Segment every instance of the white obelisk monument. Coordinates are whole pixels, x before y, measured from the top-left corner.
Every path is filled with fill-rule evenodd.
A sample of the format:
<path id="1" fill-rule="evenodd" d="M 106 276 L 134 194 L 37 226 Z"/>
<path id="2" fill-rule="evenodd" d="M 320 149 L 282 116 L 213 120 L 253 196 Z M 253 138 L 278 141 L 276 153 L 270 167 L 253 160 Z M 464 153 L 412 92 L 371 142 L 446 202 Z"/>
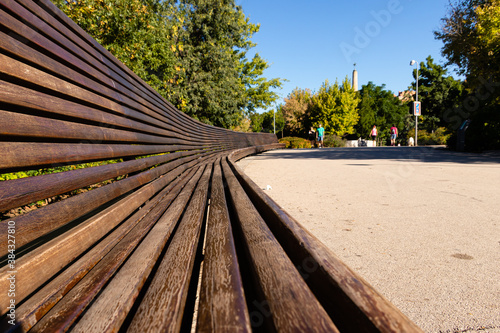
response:
<path id="1" fill-rule="evenodd" d="M 352 86 L 354 90 L 354 91 L 358 91 L 358 73 L 355 67 L 356 67 L 356 62 L 354 65 L 354 68 L 352 76 Z"/>

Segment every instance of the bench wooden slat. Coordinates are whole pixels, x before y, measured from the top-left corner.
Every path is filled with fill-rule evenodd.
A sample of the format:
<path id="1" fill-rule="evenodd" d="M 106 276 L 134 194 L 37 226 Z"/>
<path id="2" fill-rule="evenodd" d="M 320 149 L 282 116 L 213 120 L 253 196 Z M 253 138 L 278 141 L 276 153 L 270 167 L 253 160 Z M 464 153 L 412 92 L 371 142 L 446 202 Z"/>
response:
<path id="1" fill-rule="evenodd" d="M 16 269 L 19 275 L 19 287 L 16 291 L 16 298 L 19 302 L 41 285 L 58 271 L 64 267 L 81 254 L 133 212 L 160 189 L 169 183 L 168 177 L 163 177 L 139 190 L 61 235 L 49 241 L 17 260 Z M 9 267 L 5 266 L 0 269 L 1 286 L 7 286 L 8 282 L 4 277 L 8 276 Z M 8 301 L 7 295 L 0 295 L 0 304 L 5 305 Z"/>
<path id="2" fill-rule="evenodd" d="M 45 89 L 49 89 L 53 95 L 62 94 L 66 99 L 77 100 L 84 104 L 90 105 L 93 107 L 100 108 L 116 114 L 123 114 L 137 120 L 142 121 L 165 128 L 165 124 L 171 123 L 169 119 L 145 108 L 139 111 L 118 103 L 108 98 L 102 96 L 56 77 L 14 59 L 3 54 L 0 54 L 0 72 L 10 76 L 18 80 L 29 82 Z"/>
<path id="3" fill-rule="evenodd" d="M 100 55 L 100 59 L 103 61 L 107 61 L 111 64 L 110 67 L 119 68 L 125 76 L 123 77 L 129 82 L 133 82 L 132 87 L 135 87 L 135 91 L 139 95 L 143 95 L 155 105 L 163 105 L 168 107 L 172 110 L 175 109 L 171 104 L 164 100 L 156 91 L 144 84 L 140 78 L 112 55 L 103 47 L 99 44 L 77 25 L 65 15 L 49 0 L 41 0 L 37 3 L 44 8 L 42 9 L 47 11 L 49 15 L 56 18 L 66 27 L 77 35 L 77 39 L 81 39 L 86 44 L 91 45 L 93 49 L 97 50 Z"/>
<path id="4" fill-rule="evenodd" d="M 168 130 L 148 125 L 143 123 L 88 107 L 77 103 L 39 92 L 6 82 L 0 81 L 0 98 L 8 103 L 25 108 L 32 108 L 36 111 L 50 112 L 54 118 L 61 117 L 65 118 L 70 117 L 85 124 L 91 121 L 100 126 L 104 127 L 106 130 L 116 128 L 123 130 L 131 130 L 131 132 L 139 135 L 143 132 L 151 134 L 155 134 L 156 137 L 165 138 L 181 139 L 188 144 L 193 144 L 200 145 L 206 143 L 212 144 L 232 141 L 227 139 L 222 140 L 211 137 L 207 139 L 203 133 L 196 133 L 196 138 L 194 133 L 186 133 L 185 129 L 178 129 L 169 125 L 162 125 Z M 12 113 L 13 118 L 19 113 Z M 95 137 L 92 141 L 99 141 Z M 21 114 L 20 116 L 29 117 Z M 6 131 L 4 135 L 9 134 Z"/>
<path id="5" fill-rule="evenodd" d="M 159 266 L 157 271 L 142 300 L 127 330 L 129 332 L 180 331 L 189 287 L 192 278 L 197 278 L 196 274 L 193 274 L 193 268 L 198 251 L 201 233 L 207 206 L 208 187 L 212 171 L 212 165 L 208 165 L 179 224 L 178 229 Z"/>
<path id="6" fill-rule="evenodd" d="M 180 165 L 185 161 L 179 160 L 158 167 L 119 181 L 69 198 L 38 209 L 16 218 L 16 244 L 18 248 L 35 240 L 90 212 L 128 192 L 136 189 L 162 175 L 161 181 L 154 184 L 164 184 L 169 182 L 186 170 L 196 165 L 200 161 L 196 160 L 192 161 L 195 157 L 189 157 L 190 162 Z M 7 238 L 1 238 L 0 243 L 6 247 L 0 249 L 0 256 L 7 254 Z M 7 220 L 0 223 L 6 227 Z M 77 211 L 73 207 L 78 207 Z"/>
<path id="7" fill-rule="evenodd" d="M 100 270 L 95 265 L 107 258 L 110 251 L 117 251 L 115 245 L 119 242 L 131 245 L 136 244 L 146 233 L 144 228 L 148 229 L 159 219 L 158 214 L 168 208 L 168 203 L 172 201 L 194 174 L 194 169 L 167 186 L 132 216 L 122 223 L 119 227 L 82 257 L 40 290 L 17 309 L 17 318 L 23 329 L 27 331 L 35 324 L 50 310 L 52 311 L 42 320 L 46 323 L 39 326 L 53 326 L 52 321 L 67 321 L 67 317 L 74 315 L 69 311 L 61 311 L 59 302 L 67 293 L 72 291 L 71 287 L 75 285 L 91 270 Z M 71 306 L 80 306 L 81 302 L 74 302 Z M 58 304 L 58 309 L 51 310 L 55 304 Z M 54 319 L 52 313 L 57 313 Z M 76 286 L 81 289 L 81 284 Z M 137 227 L 142 224 L 141 228 Z"/>
<path id="8" fill-rule="evenodd" d="M 5 103 L 9 103 L 23 109 L 31 109 L 36 112 L 41 111 L 50 115 L 55 118 L 60 117 L 69 117 L 86 123 L 90 122 L 113 128 L 131 129 L 145 133 L 161 135 L 167 137 L 179 138 L 183 137 L 187 140 L 193 141 L 190 133 L 183 135 L 179 134 L 181 131 L 174 127 L 163 124 L 166 129 L 150 125 L 128 118 L 105 112 L 71 101 L 30 89 L 4 81 L 0 81 L 0 97 Z M 204 141 L 202 136 L 197 142 Z M 0 33 L 0 41 L 3 39 Z"/>
<path id="9" fill-rule="evenodd" d="M 203 266 L 203 275 L 200 294 L 199 310 L 197 324 L 197 331 L 206 332 L 251 332 L 250 318 L 247 307 L 239 267 L 225 194 L 220 161 L 215 164 L 211 188 L 209 216 L 207 222 L 207 230 L 204 261 Z"/>
<path id="10" fill-rule="evenodd" d="M 238 219 L 245 245 L 250 257 L 253 274 L 265 297 L 264 304 L 270 307 L 270 313 L 262 313 L 262 318 L 265 322 L 265 317 L 271 317 L 274 327 L 279 331 L 316 332 L 334 332 L 338 331 L 328 315 L 316 299 L 296 268 L 285 253 L 243 190 L 226 161 L 223 161 L 222 165 L 225 178 L 227 182 L 232 204 Z"/>
<path id="11" fill-rule="evenodd" d="M 125 115 L 140 121 L 146 121 L 153 125 L 157 125 L 164 128 L 168 128 L 168 122 L 161 122 L 167 120 L 155 114 L 151 114 L 155 118 L 136 111 L 93 93 L 55 77 L 47 74 L 33 67 L 26 65 L 4 55 L 0 53 L 0 72 L 10 75 L 22 80 L 37 84 L 42 87 L 52 90 L 55 93 L 60 93 L 65 95 L 72 100 L 76 98 L 95 107 L 100 107 L 115 113 Z M 239 143 L 238 147 L 243 147 L 250 143 L 248 138 L 254 137 L 258 140 L 262 140 L 265 136 L 260 136 L 242 133 L 229 132 L 225 130 L 217 130 L 209 129 L 196 123 L 192 126 L 187 124 L 179 129 L 185 131 L 186 126 L 193 130 L 197 129 L 201 138 L 204 134 L 212 133 L 217 135 L 221 135 L 226 131 L 226 139 L 219 138 L 219 141 L 234 142 L 238 143 L 238 138 L 244 138 L 244 141 Z M 254 143 L 259 145 L 259 142 Z"/>
<path id="12" fill-rule="evenodd" d="M 161 137 L 135 132 L 78 123 L 22 114 L 6 111 L 0 109 L 0 122 L 10 125 L 2 131 L 2 135 L 8 136 L 12 138 L 20 137 L 25 138 L 31 138 L 34 140 L 41 140 L 52 141 L 60 139 L 64 139 L 70 141 L 75 140 L 87 141 L 99 143 L 112 142 L 118 142 L 140 144 L 154 144 L 158 145 L 162 144 L 177 145 L 185 145 L 192 146 L 193 142 L 181 139 Z"/>
<path id="13" fill-rule="evenodd" d="M 340 330 L 353 330 L 357 332 L 367 331 L 374 332 L 422 332 L 419 328 L 405 317 L 400 311 L 378 293 L 365 281 L 358 275 L 350 269 L 315 237 L 303 227 L 260 189 L 257 185 L 234 164 L 234 156 L 230 154 L 229 159 L 238 178 L 261 215 L 265 218 L 268 224 L 294 263 L 302 272 L 308 284 L 322 303 Z"/>
<path id="14" fill-rule="evenodd" d="M 97 56 L 98 58 L 91 56 L 70 40 L 61 36 L 57 31 L 41 21 L 34 15 L 12 1 L 6 0 L 2 5 L 29 20 L 32 25 L 36 30 L 33 30 L 31 27 L 25 26 L 20 22 L 0 10 L 0 19 L 6 27 L 17 33 L 42 48 L 52 53 L 54 57 L 72 65 L 93 76 L 101 79 L 101 82 L 106 82 L 111 87 L 115 87 L 119 84 L 126 85 L 133 89 L 123 78 L 110 70 L 113 66 L 111 62 L 106 62 L 105 58 Z M 42 31 L 47 32 L 50 39 L 38 33 L 38 31 Z M 124 98 L 132 106 L 138 106 L 129 99 Z M 104 74 L 110 75 L 112 79 L 108 79 Z M 94 86 L 87 82 L 86 86 Z M 123 100 L 119 97 L 117 100 Z M 115 66 L 115 70 L 119 71 Z"/>
<path id="15" fill-rule="evenodd" d="M 69 165 L 102 160 L 117 159 L 124 157 L 139 157 L 141 156 L 173 152 L 183 150 L 196 150 L 202 148 L 199 146 L 175 145 L 135 145 L 113 144 L 71 143 L 47 143 L 25 142 L 0 142 L 0 150 L 2 150 L 5 158 L 0 161 L 0 171 L 5 172 L 22 169 L 27 170 L 31 170 L 46 167 L 54 167 L 62 165 Z"/>
<path id="16" fill-rule="evenodd" d="M 179 158 L 202 154 L 203 150 L 196 150 L 171 153 L 164 155 L 147 157 L 139 159 L 87 168 L 17 179 L 0 182 L 0 211 L 4 211 L 9 209 L 18 207 L 91 185 L 120 176 L 122 176 L 152 167 L 156 165 L 166 163 Z"/>
<path id="17" fill-rule="evenodd" d="M 65 295 L 36 326 L 34 332 L 40 332 L 64 330 L 73 324 L 99 292 L 116 272 L 130 254 L 168 208 L 177 195 L 185 185 L 185 180 L 174 184 L 160 193 L 161 198 L 157 200 L 153 208 L 146 212 L 141 212 L 144 208 L 136 213 L 143 215 L 142 219 L 137 223 L 131 231 L 124 236 L 112 250 L 103 257 L 82 280 Z M 189 176 L 185 179 L 189 181 Z"/>
<path id="18" fill-rule="evenodd" d="M 133 95 L 142 102 L 140 103 L 151 108 L 157 108 L 157 106 L 140 96 L 149 92 L 151 97 L 157 97 L 151 93 L 151 88 L 147 89 L 139 79 L 127 68 L 118 62 L 113 61 L 113 57 L 108 57 L 104 55 L 108 52 L 101 47 L 97 48 L 92 47 L 79 36 L 78 36 L 69 29 L 54 18 L 54 16 L 47 14 L 39 7 L 32 2 L 20 0 L 20 2 L 35 15 L 25 14 L 27 11 L 11 2 L 9 7 L 22 16 L 41 17 L 48 25 L 41 23 L 37 18 L 30 21 L 37 21 L 35 25 L 45 32 L 53 40 L 78 57 L 82 58 L 87 63 L 91 64 L 102 72 L 110 76 L 111 80 L 101 79 L 102 82 L 107 82 L 109 87 L 116 88 L 121 82 L 127 89 L 124 96 L 127 100 L 127 104 L 134 105 L 129 101 L 127 96 Z M 93 68 L 83 68 L 84 72 L 91 73 Z M 73 64 L 82 69 L 81 63 Z M 156 100 L 161 103 L 161 98 Z M 46 48 L 50 51 L 54 48 Z M 129 83 L 134 82 L 135 86 Z M 138 87 L 143 89 L 138 91 Z M 73 21 L 70 25 L 74 26 Z M 87 87 L 92 85 L 85 84 Z"/>
<path id="19" fill-rule="evenodd" d="M 110 94 L 106 97 L 112 97 L 118 103 L 128 102 L 126 109 L 135 108 L 142 113 L 137 115 L 142 118 L 146 114 L 163 122 L 176 124 L 178 128 L 184 127 L 178 120 L 178 115 L 167 112 L 157 109 L 153 111 L 143 106 L 131 101 L 126 95 L 119 95 L 106 89 L 98 89 L 98 83 L 94 82 L 91 84 L 83 78 L 80 81 L 86 82 L 88 86 L 94 86 L 97 90 L 93 92 L 88 91 L 84 92 L 78 89 L 76 85 L 68 83 L 55 85 L 50 82 L 61 82 L 51 75 L 20 63 L 15 62 L 14 59 L 10 59 L 9 63 L 27 68 L 21 72 L 30 73 L 34 73 L 36 77 L 29 78 L 27 75 L 20 75 L 10 67 L 0 67 L 3 72 L 10 75 L 13 75 L 18 78 L 28 80 L 33 83 L 37 83 L 44 87 L 53 89 L 58 92 L 77 98 L 82 98 L 88 101 L 92 101 L 102 107 L 112 107 L 108 99 L 106 101 L 100 97 L 102 90 L 106 91 Z M 9 21 L 13 20 L 0 10 L 0 19 L 5 19 L 5 21 L 10 23 L 9 28 L 13 29 L 19 25 L 14 22 Z M 92 68 L 85 68 L 84 63 L 76 62 L 75 67 L 82 68 L 88 72 L 92 72 Z M 199 123 L 193 125 L 198 125 L 198 129 L 213 131 L 213 129 L 209 129 Z M 71 76 L 72 81 L 76 77 L 80 77 L 80 74 L 73 72 Z M 35 32 L 22 35 L 28 39 L 31 35 L 38 34 Z M 59 48 L 54 44 L 50 44 L 48 49 Z M 6 58 L 2 56 L 0 59 L 6 62 Z M 112 110 L 118 112 L 116 105 Z M 195 122 L 191 118 L 190 123 Z M 21 34 L 23 31 L 16 31 Z M 57 65 L 53 65 L 55 70 Z M 67 88 L 65 92 L 63 87 Z M 70 91 L 67 90 L 69 87 Z"/>
<path id="20" fill-rule="evenodd" d="M 199 169 L 197 173 L 184 188 L 169 208 L 110 282 L 79 321 L 74 329 L 75 332 L 89 332 L 94 331 L 98 332 L 117 331 L 122 325 L 133 306 L 135 301 L 159 258 L 166 244 L 171 238 L 172 232 L 178 223 L 199 179 L 201 178 L 203 169 Z M 95 321 L 97 317 L 107 318 L 107 321 Z"/>
<path id="21" fill-rule="evenodd" d="M 198 130 L 199 129 L 203 128 L 210 131 L 217 131 L 217 129 L 211 128 L 206 126 L 202 126 L 202 124 L 194 121 L 188 117 L 187 117 L 181 113 L 175 112 L 176 113 L 168 112 L 159 112 L 166 116 L 175 123 L 176 121 L 182 128 L 183 124 L 177 122 L 179 119 L 185 121 L 183 122 L 188 122 L 193 123 L 198 126 Z M 36 32 L 27 33 L 24 37 L 29 39 L 32 35 L 33 37 L 39 34 Z M 59 47 L 51 44 L 46 48 L 47 50 L 60 49 Z M 20 25 L 18 21 L 17 23 L 11 23 L 9 28 L 13 29 L 15 27 Z M 89 59 L 86 59 L 94 64 L 96 63 L 100 66 L 100 62 L 92 61 L 96 59 L 87 58 Z M 168 111 L 172 111 L 173 109 L 169 103 L 165 103 L 167 104 Z M 81 68 L 82 64 L 75 64 L 76 68 Z M 13 2 L 9 2 L 13 7 L 17 7 Z M 142 112 L 148 113 L 148 110 L 141 109 Z M 76 52 L 75 54 L 81 55 L 81 52 Z M 87 73 L 91 69 L 86 69 Z M 45 40 L 44 37 L 40 39 Z M 43 27 L 47 27 L 44 24 Z M 41 42 L 36 40 L 35 42 Z M 103 60 L 102 56 L 100 59 Z M 128 102 L 132 105 L 133 103 Z M 21 33 L 20 31 L 17 32 Z"/>

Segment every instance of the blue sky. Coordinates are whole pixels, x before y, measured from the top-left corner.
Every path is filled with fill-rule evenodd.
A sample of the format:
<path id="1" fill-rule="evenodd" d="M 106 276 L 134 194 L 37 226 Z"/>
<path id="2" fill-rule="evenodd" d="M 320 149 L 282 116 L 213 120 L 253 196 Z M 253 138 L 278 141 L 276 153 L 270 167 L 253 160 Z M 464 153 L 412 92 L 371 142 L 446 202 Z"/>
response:
<path id="1" fill-rule="evenodd" d="M 441 20 L 447 13 L 449 0 L 353 0 L 349 1 L 319 0 L 300 1 L 296 0 L 235 0 L 252 23 L 261 25 L 260 31 L 251 38 L 257 45 L 252 52 L 257 52 L 271 65 L 263 75 L 268 78 L 280 77 L 289 80 L 277 93 L 281 95 L 280 103 L 295 87 L 308 88 L 316 92 L 326 79 L 333 83 L 337 78 L 341 81 L 347 76 L 351 78 L 354 62 L 358 71 L 359 87 L 371 81 L 378 85 L 386 84 L 386 89 L 396 92 L 406 90 L 413 80 L 412 71 L 416 66 L 409 66 L 411 60 L 424 61 L 430 54 L 438 64 L 444 64 L 445 60 L 440 53 L 442 42 L 434 38 L 433 31 L 438 30 L 441 24 Z"/>

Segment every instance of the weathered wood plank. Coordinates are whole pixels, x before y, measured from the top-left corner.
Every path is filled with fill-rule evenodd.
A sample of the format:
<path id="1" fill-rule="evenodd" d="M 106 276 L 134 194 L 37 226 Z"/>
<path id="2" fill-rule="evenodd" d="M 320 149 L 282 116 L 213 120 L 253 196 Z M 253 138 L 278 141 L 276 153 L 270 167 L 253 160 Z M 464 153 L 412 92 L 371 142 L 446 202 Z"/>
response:
<path id="1" fill-rule="evenodd" d="M 232 204 L 241 229 L 246 248 L 249 254 L 255 278 L 265 297 L 265 304 L 271 309 L 267 315 L 271 317 L 275 328 L 279 331 L 312 332 L 337 332 L 337 329 L 326 312 L 317 300 L 266 224 L 245 193 L 226 161 L 223 161 L 222 165 L 225 178 L 227 182 Z"/>
<path id="2" fill-rule="evenodd" d="M 170 123 L 169 119 L 149 110 L 145 109 L 138 111 L 107 98 L 64 80 L 58 78 L 45 72 L 23 63 L 16 60 L 3 54 L 0 54 L 0 72 L 13 77 L 18 80 L 26 81 L 46 89 L 50 89 L 54 95 L 59 94 L 65 95 L 65 98 L 72 100 L 79 100 L 79 102 L 98 108 L 105 109 L 117 114 L 123 114 L 131 117 L 135 116 L 137 120 L 144 120 L 161 127 Z M 2 12 L 0 10 L 0 20 Z"/>
<path id="3" fill-rule="evenodd" d="M 38 326 L 50 326 L 55 329 L 53 321 L 67 321 L 74 316 L 73 311 L 60 311 L 61 307 L 58 302 L 75 286 L 81 289 L 82 285 L 81 280 L 90 270 L 109 273 L 116 269 L 116 265 L 120 264 L 128 254 L 127 251 L 131 250 L 147 234 L 147 230 L 158 220 L 158 213 L 162 213 L 194 174 L 193 169 L 167 186 L 144 206 L 132 216 L 122 223 L 119 227 L 76 262 L 45 286 L 32 297 L 16 309 L 16 320 L 26 332 L 43 317 L 57 303 L 59 308 L 51 311 L 43 320 L 48 324 Z M 95 267 L 105 256 L 109 257 L 109 251 L 121 253 L 121 258 L 113 257 L 111 268 L 101 263 L 101 268 Z M 66 307 L 76 305 L 75 314 L 84 309 L 81 299 L 69 303 L 66 297 Z M 115 246 L 119 242 L 127 245 L 119 251 Z M 88 291 L 84 294 L 89 297 L 92 291 Z M 18 328 L 9 327 L 13 332 Z"/>
<path id="4" fill-rule="evenodd" d="M 203 161 L 195 156 L 177 160 L 139 174 L 102 187 L 69 198 L 35 210 L 19 217 L 13 218 L 16 223 L 16 244 L 18 249 L 26 244 L 53 231 L 71 221 L 85 215 L 98 208 L 104 204 L 121 196 L 161 176 L 163 181 L 169 182 L 188 169 Z M 0 248 L 0 256 L 7 254 L 7 237 L 0 239 L 0 244 L 5 246 Z M 1 221 L 0 226 L 6 230 L 6 225 L 7 221 Z"/>
<path id="5" fill-rule="evenodd" d="M 100 144 L 108 142 L 131 143 L 135 144 L 182 145 L 193 146 L 193 142 L 182 139 L 174 138 L 170 138 L 154 135 L 145 134 L 137 132 L 92 125 L 82 124 L 68 121 L 58 120 L 37 116 L 29 115 L 6 111 L 0 109 L 0 123 L 9 124 L 3 128 L 0 134 L 14 141 L 19 138 L 29 139 L 35 141 L 39 140 L 50 141 L 65 140 L 69 142 L 74 142 L 78 140 L 84 142 L 92 142 Z"/>
<path id="6" fill-rule="evenodd" d="M 184 181 L 177 184 L 174 188 L 163 194 L 164 196 L 155 207 L 145 214 L 140 222 L 103 258 L 99 262 L 92 270 L 55 305 L 36 325 L 32 332 L 62 331 L 68 329 L 82 313 L 100 291 L 112 277 L 130 254 L 168 208 L 172 202 L 186 184 Z M 185 180 L 189 181 L 189 177 Z"/>
<path id="7" fill-rule="evenodd" d="M 35 5 L 31 2 L 19 0 L 23 5 L 31 10 L 31 12 L 20 6 L 12 0 L 6 0 L 3 5 L 13 12 L 21 16 L 27 18 L 34 27 L 45 32 L 45 35 L 49 36 L 51 41 L 54 41 L 56 46 L 48 44 L 41 38 L 35 39 L 35 43 L 41 46 L 45 44 L 47 50 L 53 52 L 54 48 L 58 51 L 58 55 L 62 54 L 67 55 L 60 51 L 64 49 L 81 59 L 83 63 L 77 63 L 69 62 L 88 73 L 93 71 L 93 67 L 97 68 L 101 73 L 104 73 L 111 77 L 113 85 L 112 88 L 117 88 L 115 81 L 125 85 L 132 80 L 130 70 L 126 71 L 121 70 L 117 64 L 88 46 L 85 42 L 56 20 L 50 15 L 44 15 L 43 10 Z M 143 99 L 142 104 L 158 113 L 169 117 L 175 123 L 179 117 L 176 113 L 170 113 L 174 109 L 164 110 L 158 109 L 157 105 L 151 103 Z M 135 105 L 127 98 L 133 92 L 129 90 L 122 96 L 125 100 L 124 102 L 129 105 Z M 140 80 L 135 79 L 136 86 L 141 87 L 143 92 L 148 92 L 152 89 L 144 89 L 144 83 Z M 192 119 L 187 118 L 183 121 L 194 122 Z M 93 65 L 90 67 L 84 67 L 87 63 Z M 66 61 L 76 59 L 74 58 L 66 59 Z M 182 121 L 177 124 L 183 126 Z M 161 103 L 161 98 L 157 101 Z M 43 18 L 43 21 L 37 17 Z M 61 45 L 61 49 L 57 48 Z"/>
<path id="8" fill-rule="evenodd" d="M 395 307 L 376 291 L 364 280 L 349 268 L 322 243 L 302 226 L 269 197 L 246 175 L 233 163 L 232 168 L 254 204 L 265 219 L 268 225 L 294 263 L 301 271 L 306 281 L 332 318 L 341 331 L 369 332 L 421 332 L 421 330 Z M 232 160 L 231 154 L 228 160 Z"/>
<path id="9" fill-rule="evenodd" d="M 77 257 L 93 245 L 97 241 L 120 223 L 160 189 L 173 179 L 168 177 L 163 177 L 133 193 L 125 198 L 59 236 L 45 243 L 16 261 L 16 269 L 18 273 L 18 287 L 16 291 L 16 300 L 19 302 Z M 5 277 L 8 276 L 8 265 L 0 268 L 0 287 L 5 287 L 8 283 Z M 0 294 L 0 311 L 4 311 L 8 302 L 7 294 Z"/>
<path id="10" fill-rule="evenodd" d="M 201 168 L 180 193 L 167 211 L 160 219 L 146 237 L 105 288 L 73 329 L 74 332 L 116 332 L 122 325 L 133 306 L 135 301 L 159 258 L 166 244 L 172 238 L 172 232 L 177 224 L 193 192 L 198 181 L 202 175 L 203 170 Z M 106 318 L 106 320 L 96 321 L 95 318 Z"/>
<path id="11" fill-rule="evenodd" d="M 208 188 L 212 170 L 211 164 L 206 169 L 184 214 L 177 231 L 166 253 L 159 266 L 157 271 L 136 312 L 127 331 L 132 332 L 145 332 L 163 331 L 178 332 L 181 327 L 188 290 L 192 278 L 198 279 L 193 274 L 193 268 L 200 239 L 200 235 L 206 210 Z"/>
<path id="12" fill-rule="evenodd" d="M 0 19 L 7 28 L 14 31 L 28 40 L 38 47 L 46 50 L 53 54 L 52 58 L 61 59 L 61 61 L 80 69 L 92 76 L 96 77 L 105 82 L 111 87 L 115 87 L 120 84 L 125 86 L 129 85 L 123 78 L 115 74 L 116 67 L 104 58 L 99 56 L 95 57 L 90 55 L 69 39 L 63 36 L 57 31 L 18 4 L 11 0 L 5 0 L 0 5 L 17 14 L 24 18 L 30 22 L 30 26 L 25 25 L 0 10 Z M 138 107 L 138 104 L 125 96 L 121 96 L 116 99 L 121 102 L 122 100 L 133 107 Z M 144 107 L 139 107 L 141 112 L 149 113 L 154 117 L 162 111 L 153 113 Z M 91 87 L 99 84 L 95 82 L 92 84 L 85 84 L 86 86 Z M 103 73 L 111 76 L 111 80 L 106 78 Z M 39 33 L 38 31 L 45 31 L 45 36 Z"/>
<path id="13" fill-rule="evenodd" d="M 37 176 L 4 181 L 0 182 L 0 211 L 4 211 L 51 197 L 117 177 L 125 175 L 139 171 L 180 158 L 194 155 L 203 154 L 202 150 L 177 152 L 159 156 L 155 156 L 117 163 L 104 165 L 93 167 Z"/>
<path id="14" fill-rule="evenodd" d="M 132 83 L 132 90 L 139 95 L 144 96 L 154 104 L 163 106 L 171 110 L 176 110 L 173 106 L 150 87 L 143 82 L 139 77 L 123 64 L 115 58 L 112 54 L 99 44 L 76 24 L 71 20 L 49 0 L 39 0 L 38 3 L 49 15 L 54 17 L 70 30 L 78 36 L 76 39 L 81 39 L 83 44 L 88 44 L 99 53 L 101 61 L 108 61 L 113 64 L 111 67 L 119 68 L 115 72 L 121 72 L 126 81 Z"/>
<path id="15" fill-rule="evenodd" d="M 189 134 L 183 135 L 181 130 L 167 124 L 158 123 L 162 128 L 146 124 L 142 122 L 133 120 L 132 118 L 138 119 L 138 116 L 132 117 L 126 117 L 106 112 L 81 104 L 55 96 L 51 95 L 8 82 L 0 81 L 0 100 L 27 111 L 32 110 L 36 112 L 40 111 L 54 118 L 62 117 L 66 118 L 70 117 L 77 121 L 86 123 L 90 122 L 111 128 L 117 128 L 128 129 L 150 134 L 154 134 L 166 137 L 179 138 L 184 138 L 189 141 L 202 142 L 213 142 L 202 137 L 192 138 Z M 0 45 L 1 43 L 4 36 L 0 32 Z M 157 121 L 154 121 L 155 126 Z"/>
<path id="16" fill-rule="evenodd" d="M 35 169 L 46 167 L 53 167 L 63 165 L 68 165 L 126 157 L 135 157 L 179 151 L 184 150 L 191 150 L 203 148 L 199 146 L 185 145 L 137 145 L 115 144 L 72 143 L 48 143 L 26 142 L 0 142 L 0 149 L 3 153 L 4 159 L 0 160 L 0 169 L 2 173 L 12 170 Z M 220 147 L 206 147 L 216 149 Z"/>
<path id="17" fill-rule="evenodd" d="M 203 265 L 203 274 L 200 295 L 199 311 L 197 322 L 197 332 L 251 332 L 250 318 L 248 312 L 240 274 L 234 241 L 225 194 L 220 161 L 215 164 L 211 188 L 211 194 L 209 214 L 207 222 L 207 230 L 205 250 L 205 257 Z"/>

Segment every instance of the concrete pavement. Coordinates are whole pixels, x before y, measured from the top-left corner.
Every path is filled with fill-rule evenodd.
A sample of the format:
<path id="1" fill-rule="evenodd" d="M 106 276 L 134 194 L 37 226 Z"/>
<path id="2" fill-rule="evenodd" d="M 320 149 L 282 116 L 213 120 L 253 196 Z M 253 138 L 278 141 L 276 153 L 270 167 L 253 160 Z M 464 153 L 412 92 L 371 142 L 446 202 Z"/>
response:
<path id="1" fill-rule="evenodd" d="M 426 332 L 500 332 L 500 154 L 467 154 L 426 147 L 371 147 L 367 148 L 353 148 L 278 150 L 247 158 L 239 162 L 240 167 L 263 189 L 270 185 L 273 189 L 265 192 L 270 196 L 324 243 L 349 266 L 356 271 Z"/>

